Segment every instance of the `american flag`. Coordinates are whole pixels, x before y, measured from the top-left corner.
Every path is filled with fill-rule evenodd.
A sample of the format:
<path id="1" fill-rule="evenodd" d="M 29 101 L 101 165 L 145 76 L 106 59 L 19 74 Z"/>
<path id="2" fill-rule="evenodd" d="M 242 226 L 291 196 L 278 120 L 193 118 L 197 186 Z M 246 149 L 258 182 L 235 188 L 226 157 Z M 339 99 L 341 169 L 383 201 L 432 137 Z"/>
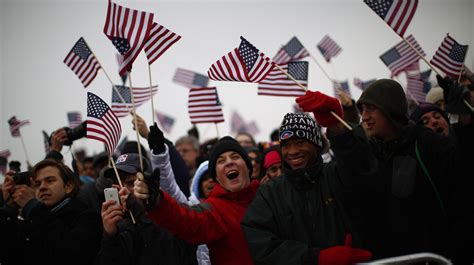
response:
<path id="1" fill-rule="evenodd" d="M 298 104 L 293 104 L 292 111 L 294 113 L 303 113 L 302 109 L 300 108 Z"/>
<path id="2" fill-rule="evenodd" d="M 104 33 L 112 42 L 118 51 L 123 56 L 123 60 L 120 66 L 119 74 L 123 75 L 130 70 L 134 61 L 144 46 L 146 41 L 149 37 L 153 21 L 154 14 L 126 8 L 114 3 L 109 0 L 106 21 L 104 27 Z"/>
<path id="3" fill-rule="evenodd" d="M 115 85 L 112 91 L 112 99 L 111 108 L 117 117 L 124 117 L 130 115 L 130 109 L 133 107 L 132 100 L 129 86 L 123 86 Z M 141 105 L 147 101 L 158 92 L 158 85 L 154 85 L 156 86 L 152 86 L 152 93 L 150 96 L 150 87 L 132 87 L 133 93 L 133 97 L 136 108 Z M 125 101 L 125 103 L 123 102 L 118 93 L 119 93 Z"/>
<path id="4" fill-rule="evenodd" d="M 209 69 L 207 73 L 210 79 L 220 81 L 231 81 L 250 82 L 257 83 L 264 79 L 274 67 L 274 63 L 254 46 L 241 36 L 241 42 L 239 47 L 230 52 L 212 65 Z"/>
<path id="5" fill-rule="evenodd" d="M 471 77 L 474 75 L 472 71 L 465 65 L 464 64 L 463 71 L 463 72 L 466 76 Z"/>
<path id="6" fill-rule="evenodd" d="M 351 94 L 348 81 L 340 82 L 334 81 L 336 82 L 333 82 L 334 95 L 338 98 L 340 97 L 339 94 L 340 92 L 344 92 L 345 93 L 349 96 L 352 97 Z"/>
<path id="7" fill-rule="evenodd" d="M 431 88 L 431 83 L 429 79 L 431 73 L 431 69 L 425 70 L 427 71 L 420 72 L 419 66 L 419 62 L 416 63 L 409 67 L 409 71 L 406 72 L 407 82 L 407 94 L 415 100 L 416 102 L 421 103 L 425 102 L 426 95 Z"/>
<path id="8" fill-rule="evenodd" d="M 468 45 L 461 45 L 453 38 L 448 34 L 444 39 L 440 46 L 433 57 L 430 62 L 448 75 L 456 78 L 460 75 L 462 68 L 468 49 Z"/>
<path id="9" fill-rule="evenodd" d="M 392 73 L 392 76 L 395 76 L 406 70 L 406 68 L 420 60 L 419 57 L 416 52 L 416 51 L 411 48 L 405 41 L 401 41 L 401 42 L 380 56 L 380 58 L 384 63 L 388 67 Z M 425 56 L 425 53 L 421 47 L 412 35 L 410 35 L 406 38 L 408 42 L 419 51 L 422 56 Z"/>
<path id="10" fill-rule="evenodd" d="M 364 90 L 372 83 L 376 81 L 376 79 L 372 79 L 365 81 L 364 81 L 359 78 L 354 78 L 354 85 L 362 90 Z"/>
<path id="11" fill-rule="evenodd" d="M 121 54 L 117 53 L 116 54 L 116 59 L 119 67 L 119 69 L 123 61 L 123 56 Z M 121 75 L 120 76 L 122 81 L 122 85 L 125 85 L 128 76 L 126 72 L 125 74 Z"/>
<path id="12" fill-rule="evenodd" d="M 279 50 L 272 60 L 276 63 L 279 64 L 284 64 L 294 60 L 299 60 L 309 56 L 309 53 L 297 38 L 295 35 L 290 41 Z"/>
<path id="13" fill-rule="evenodd" d="M 286 74 L 281 71 L 275 67 L 266 77 L 266 78 L 259 82 L 258 89 L 258 95 L 279 96 L 283 96 L 294 97 L 301 96 L 305 94 L 305 90 L 300 87 L 292 80 L 287 77 Z M 291 62 L 284 64 L 280 65 L 281 68 L 295 79 L 302 85 L 306 88 L 307 87 L 308 73 L 308 62 L 304 61 L 300 61 L 296 62 Z"/>
<path id="14" fill-rule="evenodd" d="M 340 53 L 342 49 L 340 47 L 332 38 L 327 35 L 325 35 L 321 41 L 317 44 L 317 47 L 327 62 L 330 62 L 331 57 L 334 57 Z"/>
<path id="15" fill-rule="evenodd" d="M 85 88 L 93 81 L 96 76 L 98 71 L 101 67 L 98 61 L 94 55 L 91 51 L 84 39 L 81 37 L 75 44 L 64 60 L 63 62 L 74 72 L 83 84 Z"/>
<path id="16" fill-rule="evenodd" d="M 256 122 L 254 121 L 252 121 L 246 125 L 246 129 L 247 133 L 252 134 L 250 135 L 255 135 L 259 133 L 260 131 Z"/>
<path id="17" fill-rule="evenodd" d="M 364 0 L 365 3 L 380 17 L 399 35 L 403 37 L 403 36 L 413 17 L 416 11 L 418 3 L 418 0 Z"/>
<path id="18" fill-rule="evenodd" d="M 206 76 L 192 71 L 180 68 L 177 68 L 177 69 L 173 78 L 173 81 L 184 86 L 188 88 L 199 87 L 207 87 L 209 82 L 209 77 Z"/>
<path id="19" fill-rule="evenodd" d="M 128 137 L 126 136 L 124 136 L 118 145 L 115 149 L 114 154 L 114 156 L 118 156 L 117 157 L 121 155 L 122 154 L 122 150 L 123 150 L 128 141 Z"/>
<path id="20" fill-rule="evenodd" d="M 11 155 L 11 152 L 7 149 L 5 150 L 0 151 L 0 157 L 7 158 Z"/>
<path id="21" fill-rule="evenodd" d="M 150 34 L 145 44 L 144 48 L 148 61 L 150 65 L 156 60 L 169 48 L 182 37 L 173 32 L 159 24 L 154 22 L 151 29 Z"/>
<path id="22" fill-rule="evenodd" d="M 412 98 L 414 100 L 419 104 L 425 102 L 426 93 L 423 90 L 424 85 L 424 81 L 416 77 L 413 77 L 407 76 L 407 92 L 408 96 Z"/>
<path id="23" fill-rule="evenodd" d="M 234 110 L 231 115 L 231 119 L 230 124 L 231 125 L 230 132 L 233 134 L 243 131 L 246 131 L 246 126 L 245 122 L 243 118 L 238 112 Z"/>
<path id="24" fill-rule="evenodd" d="M 67 112 L 67 117 L 70 129 L 71 128 L 73 128 L 81 124 L 82 122 L 82 116 L 80 112 L 78 111 L 69 111 L 71 112 Z"/>
<path id="25" fill-rule="evenodd" d="M 21 121 L 16 118 L 16 116 L 12 116 L 8 121 L 8 122 L 10 126 L 10 130 L 12 137 L 19 137 L 21 136 L 19 128 L 25 125 L 30 124 L 29 120 L 25 120 Z"/>
<path id="26" fill-rule="evenodd" d="M 45 154 L 48 154 L 50 150 L 49 136 L 46 131 L 42 130 L 43 139 Z"/>
<path id="27" fill-rule="evenodd" d="M 190 119 L 192 124 L 201 123 L 217 123 L 224 122 L 224 118 L 220 101 L 215 87 L 207 87 L 203 88 L 192 88 L 189 90 L 188 109 Z"/>
<path id="28" fill-rule="evenodd" d="M 155 110 L 155 113 L 161 129 L 166 133 L 170 133 L 173 126 L 175 122 L 175 119 L 172 117 L 166 114 L 159 111 Z"/>
<path id="29" fill-rule="evenodd" d="M 87 134 L 87 138 L 94 139 L 100 141 L 104 143 L 107 149 L 109 157 L 111 157 L 114 151 L 121 136 L 121 126 L 119 120 L 113 112 L 105 102 L 101 98 L 96 95 L 92 93 L 88 92 L 87 107 L 87 123 L 86 128 Z"/>

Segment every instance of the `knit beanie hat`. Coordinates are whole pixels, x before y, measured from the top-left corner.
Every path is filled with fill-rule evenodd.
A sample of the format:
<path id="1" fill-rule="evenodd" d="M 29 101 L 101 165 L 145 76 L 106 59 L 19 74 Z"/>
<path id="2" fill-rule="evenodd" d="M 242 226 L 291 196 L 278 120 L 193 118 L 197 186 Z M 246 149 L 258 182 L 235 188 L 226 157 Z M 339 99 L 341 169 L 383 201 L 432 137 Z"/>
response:
<path id="1" fill-rule="evenodd" d="M 212 179 L 216 181 L 216 163 L 219 156 L 223 153 L 229 151 L 233 151 L 239 154 L 244 160 L 249 170 L 249 178 L 252 174 L 253 167 L 250 159 L 243 147 L 233 138 L 229 136 L 225 136 L 215 143 L 210 153 L 209 158 L 209 165 L 208 170 L 210 175 Z"/>
<path id="2" fill-rule="evenodd" d="M 425 100 L 426 98 L 426 102 L 430 103 L 435 104 L 439 101 L 444 99 L 443 89 L 440 87 L 432 87 L 426 95 Z"/>
<path id="3" fill-rule="evenodd" d="M 281 163 L 281 157 L 278 151 L 276 150 L 272 150 L 265 155 L 263 163 L 263 169 L 266 170 L 272 166 L 273 165 L 279 163 Z"/>
<path id="4" fill-rule="evenodd" d="M 304 113 L 287 113 L 284 117 L 279 129 L 279 137 L 281 143 L 288 140 L 292 139 L 294 137 L 304 139 L 309 141 L 315 145 L 321 150 L 323 145 L 322 137 L 320 128 L 314 119 L 313 119 L 308 115 Z"/>
<path id="5" fill-rule="evenodd" d="M 408 123 L 408 118 L 407 113 L 408 109 L 406 96 L 403 89 L 399 83 L 390 79 L 379 79 L 368 86 L 363 92 L 357 102 L 357 106 L 361 111 L 361 104 L 367 104 L 372 105 L 380 109 L 385 116 L 391 121 L 395 128 L 399 129 Z"/>
<path id="6" fill-rule="evenodd" d="M 441 109 L 437 105 L 429 103 L 423 103 L 419 105 L 418 105 L 411 115 L 410 116 L 410 120 L 414 121 L 416 123 L 421 123 L 421 117 L 425 114 L 429 112 L 434 111 L 439 112 L 447 122 L 449 125 L 450 121 L 446 113 L 446 112 Z"/>

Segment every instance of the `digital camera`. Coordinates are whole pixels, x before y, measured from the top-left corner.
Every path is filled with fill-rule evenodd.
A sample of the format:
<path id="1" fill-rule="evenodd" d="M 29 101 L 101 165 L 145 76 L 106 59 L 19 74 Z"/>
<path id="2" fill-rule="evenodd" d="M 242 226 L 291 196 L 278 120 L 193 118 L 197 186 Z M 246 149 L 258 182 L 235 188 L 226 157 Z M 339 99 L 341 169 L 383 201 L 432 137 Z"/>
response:
<path id="1" fill-rule="evenodd" d="M 30 183 L 30 172 L 26 171 L 24 172 L 18 172 L 13 174 L 13 178 L 15 185 L 29 185 Z"/>

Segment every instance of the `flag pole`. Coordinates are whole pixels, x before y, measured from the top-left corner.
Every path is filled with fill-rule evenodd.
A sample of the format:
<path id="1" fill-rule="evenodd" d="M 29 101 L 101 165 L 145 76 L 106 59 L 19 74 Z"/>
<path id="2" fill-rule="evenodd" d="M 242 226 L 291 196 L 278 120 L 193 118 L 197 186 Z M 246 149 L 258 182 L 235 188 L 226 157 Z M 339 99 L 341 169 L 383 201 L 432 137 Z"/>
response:
<path id="1" fill-rule="evenodd" d="M 460 73 L 458 77 L 458 83 L 460 83 L 460 78 L 461 80 L 462 73 L 464 70 L 464 64 L 463 62 Z"/>
<path id="2" fill-rule="evenodd" d="M 112 86 L 112 87 L 116 92 L 121 100 L 128 109 L 128 111 L 130 111 L 130 107 L 129 109 L 126 103 L 125 100 L 119 92 L 115 86 L 115 85 L 108 74 L 107 73 L 104 68 L 101 64 L 99 60 L 96 58 L 98 58 L 95 54 L 90 47 L 89 48 L 91 52 L 97 60 L 97 61 L 99 64 L 104 73 Z"/>
<path id="3" fill-rule="evenodd" d="M 402 37 L 403 40 L 416 52 L 420 59 L 421 58 L 436 74 L 441 76 L 442 77 L 444 76 L 438 72 L 432 65 L 433 64 L 430 64 L 418 50 L 409 42 L 404 38 L 406 37 Z M 474 112 L 474 107 L 471 106 L 469 102 L 467 102 L 464 98 L 464 104 L 472 111 L 470 112 Z M 467 55 L 467 52 L 466 53 Z"/>
<path id="4" fill-rule="evenodd" d="M 139 130 L 137 120 L 135 105 L 132 82 L 131 77 L 131 73 L 132 72 L 128 71 L 128 75 L 129 81 L 132 105 L 132 112 L 134 120 L 134 125 L 136 133 L 137 141 L 137 145 L 141 170 L 143 172 L 144 172 L 143 161 L 142 157 L 142 153 L 140 141 Z"/>
<path id="5" fill-rule="evenodd" d="M 112 164 L 112 166 L 114 170 L 116 178 L 118 181 L 120 188 L 123 188 L 123 185 L 119 176 L 119 174 L 115 164 L 111 157 L 109 157 L 109 164 Z M 136 223 L 135 219 L 131 210 L 129 210 L 129 211 L 133 224 L 137 224 Z"/>
<path id="6" fill-rule="evenodd" d="M 151 106 L 152 112 L 152 124 L 156 123 L 155 122 L 154 105 L 153 98 L 152 85 L 153 87 L 152 83 L 151 66 L 152 65 L 148 64 L 149 75 L 150 91 Z"/>
<path id="7" fill-rule="evenodd" d="M 100 62 L 97 58 L 98 58 L 89 46 L 89 49 L 93 55 L 97 60 L 97 61 L 99 64 L 102 70 L 111 84 L 112 84 L 113 87 L 114 85 L 114 84 L 110 77 L 107 73 L 104 68 Z"/>
<path id="8" fill-rule="evenodd" d="M 217 135 L 218 140 L 220 138 L 219 134 L 220 136 L 218 126 L 216 122 L 215 124 Z"/>
<path id="9" fill-rule="evenodd" d="M 27 164 L 30 165 L 29 159 L 27 151 L 22 135 L 20 133 L 20 137 L 22 145 L 25 155 Z M 18 130 L 20 130 L 19 127 Z"/>
<path id="10" fill-rule="evenodd" d="M 275 64 L 276 67 L 289 78 L 294 82 L 301 88 L 306 91 L 307 89 L 300 83 L 290 75 L 286 72 L 277 64 Z M 335 113 L 332 111 L 330 111 L 331 116 L 332 115 L 342 124 L 349 130 L 352 130 L 351 126 L 348 124 L 340 117 Z"/>
<path id="11" fill-rule="evenodd" d="M 315 58 L 311 53 L 310 54 L 308 50 L 308 53 L 313 60 L 321 70 L 326 77 L 327 77 L 332 83 L 333 81 L 328 74 L 324 69 Z"/>
<path id="12" fill-rule="evenodd" d="M 419 58 L 423 60 L 437 75 L 444 76 L 436 70 L 437 69 L 433 67 L 431 63 L 429 63 L 423 55 L 408 41 L 407 41 L 405 37 L 401 36 L 401 37 L 405 43 L 407 43 L 410 47 L 412 49 L 415 51 Z"/>

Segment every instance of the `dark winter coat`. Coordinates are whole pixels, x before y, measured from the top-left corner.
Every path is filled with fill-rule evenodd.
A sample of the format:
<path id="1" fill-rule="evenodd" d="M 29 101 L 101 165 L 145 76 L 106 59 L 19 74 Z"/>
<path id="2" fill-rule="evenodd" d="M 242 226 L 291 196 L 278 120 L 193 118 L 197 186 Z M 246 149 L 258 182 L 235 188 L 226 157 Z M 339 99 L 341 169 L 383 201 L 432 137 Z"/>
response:
<path id="1" fill-rule="evenodd" d="M 17 212 L 7 208 L 0 209 L 0 264 L 13 264 L 17 265 L 42 264 L 58 265 L 63 264 L 82 265 L 93 264 L 93 260 L 98 251 L 102 232 L 102 227 L 100 216 L 90 210 L 81 202 L 76 199 L 72 199 L 57 211 L 52 212 L 43 204 L 33 199 L 23 208 L 24 220 L 17 219 Z"/>
<path id="2" fill-rule="evenodd" d="M 361 247 L 361 235 L 358 229 L 361 206 L 359 202 L 362 193 L 373 179 L 377 165 L 375 159 L 368 153 L 368 144 L 363 139 L 348 132 L 342 135 L 330 138 L 337 162 L 323 164 L 321 156 L 316 164 L 304 169 L 292 170 L 284 163 L 284 175 L 275 178 L 260 187 L 254 200 L 249 207 L 242 224 L 252 257 L 257 264 L 317 264 L 319 250 L 337 245 L 344 245 L 345 234 L 352 233 L 354 239 L 353 246 Z"/>

